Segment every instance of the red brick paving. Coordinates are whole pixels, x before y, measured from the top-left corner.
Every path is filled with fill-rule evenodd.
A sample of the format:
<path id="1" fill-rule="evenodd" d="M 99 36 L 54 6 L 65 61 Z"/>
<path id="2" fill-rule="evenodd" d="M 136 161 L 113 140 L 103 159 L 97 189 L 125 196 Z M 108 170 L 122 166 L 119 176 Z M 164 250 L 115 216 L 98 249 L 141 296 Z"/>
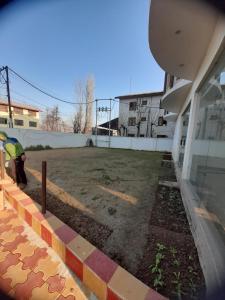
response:
<path id="1" fill-rule="evenodd" d="M 20 254 L 16 254 L 8 253 L 8 254 L 3 262 L 0 263 L 0 274 L 3 275 L 11 265 L 15 265 L 18 264 L 19 260 Z"/>
<path id="2" fill-rule="evenodd" d="M 62 277 L 62 276 L 57 275 L 49 277 L 47 281 L 46 281 L 49 285 L 49 289 L 48 287 L 49 292 L 53 293 L 54 292 L 62 292 L 63 288 L 64 290 L 65 284 L 65 278 Z"/>
<path id="3" fill-rule="evenodd" d="M 4 226 L 0 226 L 0 234 L 10 230 L 12 227 L 12 225 L 2 225 Z"/>
<path id="4" fill-rule="evenodd" d="M 47 246 L 36 246 L 46 244 L 31 230 L 33 229 L 26 230 L 26 235 L 21 234 L 30 226 L 22 222 L 13 209 L 0 210 L 0 242 L 5 242 L 1 245 L 0 278 L 0 290 L 5 293 L 11 295 L 14 299 L 25 300 L 30 299 L 34 295 L 35 299 L 52 299 L 52 296 L 59 300 L 83 300 L 88 299 L 91 294 L 79 281 L 77 278 L 73 278 L 68 271 L 68 269 L 63 262 L 53 255 L 54 251 Z M 51 270 L 49 270 L 48 266 L 43 266 L 43 259 L 48 258 L 49 261 L 53 260 L 55 262 L 51 266 Z M 6 237 L 8 238 L 9 235 L 9 242 L 7 242 Z M 16 254 L 11 252 L 16 250 Z"/>
<path id="5" fill-rule="evenodd" d="M 14 241 L 6 243 L 4 246 L 5 249 L 9 251 L 12 251 L 16 249 L 20 243 L 25 243 L 27 240 L 26 236 L 18 235 L 15 239 Z"/>
<path id="6" fill-rule="evenodd" d="M 15 298 L 24 299 L 29 299 L 31 295 L 32 291 L 35 287 L 41 287 L 44 283 L 43 276 L 45 275 L 41 272 L 35 273 L 33 271 L 29 273 L 27 279 L 24 283 L 19 283 L 15 286 L 14 291 L 15 289 Z"/>
<path id="7" fill-rule="evenodd" d="M 29 268 L 32 269 L 36 267 L 38 263 L 38 261 L 42 258 L 43 258 L 47 257 L 47 248 L 36 248 L 33 255 L 28 257 L 25 257 L 23 261 L 23 267 L 22 267 L 24 270 Z"/>
<path id="8" fill-rule="evenodd" d="M 76 300 L 76 298 L 74 296 L 70 295 L 66 297 L 65 297 L 61 295 L 62 296 L 60 296 L 55 300 Z"/>
<path id="9" fill-rule="evenodd" d="M 2 292 L 6 293 L 10 293 L 8 292 L 12 289 L 11 285 L 12 279 L 8 278 L 5 279 L 5 278 L 0 277 L 1 287 L 0 285 Z"/>

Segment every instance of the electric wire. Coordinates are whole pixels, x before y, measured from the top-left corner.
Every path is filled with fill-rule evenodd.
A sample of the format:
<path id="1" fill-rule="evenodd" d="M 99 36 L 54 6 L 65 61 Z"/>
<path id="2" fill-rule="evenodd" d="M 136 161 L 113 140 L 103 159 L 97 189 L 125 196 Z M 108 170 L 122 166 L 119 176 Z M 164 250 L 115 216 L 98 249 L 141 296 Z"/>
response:
<path id="1" fill-rule="evenodd" d="M 51 94 L 38 87 L 29 81 L 25 79 L 25 78 L 9 67 L 8 69 L 18 77 L 32 87 L 42 93 L 51 98 L 64 103 L 71 104 L 76 104 L 74 105 L 78 104 L 81 105 L 83 104 L 85 105 L 91 103 L 95 102 L 93 101 L 87 103 L 77 102 L 68 101 L 64 99 L 62 99 Z"/>

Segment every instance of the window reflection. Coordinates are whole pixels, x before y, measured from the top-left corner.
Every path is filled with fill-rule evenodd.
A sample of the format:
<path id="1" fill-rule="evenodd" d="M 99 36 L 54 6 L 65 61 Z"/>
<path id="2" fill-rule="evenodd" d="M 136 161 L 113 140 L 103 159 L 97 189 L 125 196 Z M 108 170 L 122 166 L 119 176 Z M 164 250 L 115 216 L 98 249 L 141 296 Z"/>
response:
<path id="1" fill-rule="evenodd" d="M 195 139 L 192 145 L 192 158 L 191 175 L 190 179 L 195 188 L 200 200 L 199 205 L 205 208 L 210 213 L 216 216 L 218 221 L 214 222 L 222 238 L 225 239 L 224 233 L 225 223 L 225 141 L 225 60 L 224 57 L 213 71 L 200 90 L 199 93 L 200 102 L 197 117 L 197 124 L 195 134 Z"/>

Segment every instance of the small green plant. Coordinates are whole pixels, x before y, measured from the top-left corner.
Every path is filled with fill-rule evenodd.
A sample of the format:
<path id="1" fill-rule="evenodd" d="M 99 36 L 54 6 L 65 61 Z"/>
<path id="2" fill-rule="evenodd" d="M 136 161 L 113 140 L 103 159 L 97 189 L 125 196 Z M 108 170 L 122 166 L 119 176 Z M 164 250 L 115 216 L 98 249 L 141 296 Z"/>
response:
<path id="1" fill-rule="evenodd" d="M 87 193 L 87 191 L 85 190 L 81 190 L 80 194 L 82 195 L 86 195 Z"/>
<path id="2" fill-rule="evenodd" d="M 158 243 L 157 244 L 157 249 L 158 251 L 162 251 L 166 249 L 166 246 L 162 245 L 164 244 Z"/>
<path id="3" fill-rule="evenodd" d="M 162 244 L 158 243 L 157 244 L 157 248 L 156 246 L 157 252 L 155 256 L 155 264 L 150 266 L 151 270 L 151 273 L 154 274 L 155 274 L 154 282 L 153 284 L 156 290 L 163 287 L 164 285 L 163 276 L 161 267 L 161 263 L 165 256 L 165 255 L 161 252 L 167 248 Z"/>
<path id="4" fill-rule="evenodd" d="M 154 280 L 154 283 L 153 284 L 156 289 L 157 291 L 159 287 L 163 287 L 164 285 L 164 283 L 162 275 L 162 270 L 160 269 L 158 269 L 158 273 Z"/>
<path id="5" fill-rule="evenodd" d="M 109 175 L 105 174 L 102 175 L 102 179 L 104 183 L 104 184 L 108 185 L 113 181 L 111 177 Z"/>
<path id="6" fill-rule="evenodd" d="M 170 250 L 169 250 L 171 254 L 172 254 L 175 259 L 177 252 L 176 248 L 172 247 L 170 247 Z"/>
<path id="7" fill-rule="evenodd" d="M 192 277 L 189 282 L 190 292 L 191 299 L 195 299 L 196 297 L 197 288 L 196 284 L 194 284 Z"/>
<path id="8" fill-rule="evenodd" d="M 97 195 L 96 195 L 92 197 L 93 202 L 94 201 L 99 199 L 101 197 Z"/>
<path id="9" fill-rule="evenodd" d="M 34 151 L 49 150 L 53 148 L 48 145 L 44 146 L 40 144 L 38 145 L 34 145 L 36 146 L 32 145 L 30 146 L 25 148 L 25 151 Z"/>
<path id="10" fill-rule="evenodd" d="M 190 254 L 188 257 L 189 260 L 193 261 L 194 260 L 192 256 Z"/>
<path id="11" fill-rule="evenodd" d="M 180 265 L 180 261 L 176 259 L 173 261 L 174 266 L 179 267 Z"/>
<path id="12" fill-rule="evenodd" d="M 175 278 L 176 279 L 171 282 L 175 284 L 175 291 L 173 293 L 178 297 L 176 298 L 181 299 L 182 295 L 186 294 L 182 291 L 181 275 L 180 272 L 173 272 L 173 274 Z"/>

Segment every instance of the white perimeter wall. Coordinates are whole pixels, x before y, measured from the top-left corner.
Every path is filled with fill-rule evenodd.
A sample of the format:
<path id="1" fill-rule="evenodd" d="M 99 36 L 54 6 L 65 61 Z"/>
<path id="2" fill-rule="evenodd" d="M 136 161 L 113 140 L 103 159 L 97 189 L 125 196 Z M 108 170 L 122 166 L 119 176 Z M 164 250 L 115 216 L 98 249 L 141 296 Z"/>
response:
<path id="1" fill-rule="evenodd" d="M 44 146 L 48 145 L 54 148 L 81 147 L 85 147 L 88 138 L 92 138 L 94 145 L 95 145 L 96 138 L 93 134 L 92 136 L 88 135 L 68 133 L 54 132 L 43 131 L 26 129 L 8 128 L 1 128 L 0 126 L 0 130 L 6 132 L 9 137 L 14 137 L 18 139 L 24 148 L 32 145 L 34 146 L 40 144 Z M 111 137 L 111 148 L 116 148 L 137 150 L 156 151 L 172 151 L 172 146 L 173 140 L 164 138 L 165 139 L 147 138 L 121 137 Z M 109 147 L 109 136 L 97 136 L 97 147 Z"/>
<path id="2" fill-rule="evenodd" d="M 173 141 L 172 139 L 162 138 L 146 138 L 124 137 L 119 137 L 113 136 L 112 138 L 111 136 L 110 148 L 114 148 L 129 149 L 136 150 L 157 151 L 171 151 L 172 149 L 172 145 Z M 97 147 L 109 147 L 109 137 L 107 136 L 98 136 L 97 139 Z M 96 140 L 95 136 L 91 136 L 94 143 L 95 146 L 96 144 Z"/>
<path id="3" fill-rule="evenodd" d="M 48 145 L 54 148 L 78 147 L 83 147 L 86 145 L 87 137 L 86 135 L 69 133 L 53 132 L 34 130 L 29 129 L 5 128 L 1 128 L 0 126 L 0 130 L 6 132 L 9 137 L 13 137 L 17 138 L 24 148 L 33 145 L 38 145 L 40 144 L 44 146 Z"/>

